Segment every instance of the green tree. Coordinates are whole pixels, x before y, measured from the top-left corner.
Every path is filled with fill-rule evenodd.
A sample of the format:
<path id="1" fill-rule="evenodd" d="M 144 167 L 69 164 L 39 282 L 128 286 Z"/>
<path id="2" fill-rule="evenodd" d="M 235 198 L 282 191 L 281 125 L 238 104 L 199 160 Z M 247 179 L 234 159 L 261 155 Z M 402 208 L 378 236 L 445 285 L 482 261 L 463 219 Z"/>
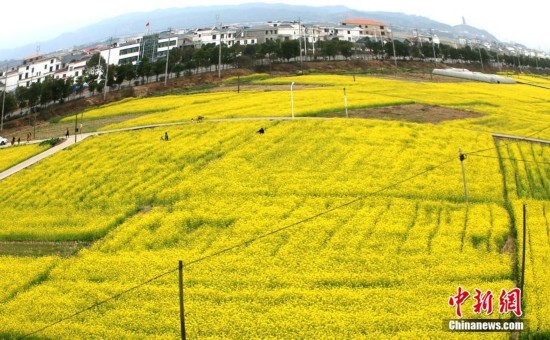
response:
<path id="1" fill-rule="evenodd" d="M 124 82 L 126 75 L 127 67 L 125 66 L 129 64 L 120 64 L 122 65 L 118 65 L 116 69 L 115 80 L 116 85 L 120 88 L 120 85 Z"/>
<path id="2" fill-rule="evenodd" d="M 178 78 L 182 75 L 181 74 L 185 69 L 183 64 L 182 63 L 178 63 L 173 66 L 172 71 L 173 72 L 176 74 L 176 78 Z"/>
<path id="3" fill-rule="evenodd" d="M 319 44 L 320 51 L 321 55 L 330 59 L 334 59 L 338 53 L 338 40 L 339 39 L 335 38 L 334 39 L 327 41 L 321 41 Z"/>
<path id="4" fill-rule="evenodd" d="M 153 72 L 156 76 L 156 81 L 159 81 L 159 75 L 164 73 L 165 71 L 165 61 L 163 60 L 157 60 L 153 65 Z"/>
<path id="5" fill-rule="evenodd" d="M 82 93 L 84 89 L 84 78 L 83 76 L 79 76 L 76 80 L 74 84 L 74 86 L 77 96 L 81 94 L 83 94 Z"/>
<path id="6" fill-rule="evenodd" d="M 271 71 L 273 62 L 276 57 L 281 54 L 279 41 L 275 41 L 271 40 L 269 41 L 264 42 L 266 43 L 260 45 L 260 51 L 264 56 L 268 58 L 270 65 L 270 73 Z"/>
<path id="7" fill-rule="evenodd" d="M 45 79 L 41 86 L 40 100 L 40 104 L 43 106 L 54 100 L 54 81 L 53 77 L 49 76 L 45 78 Z"/>
<path id="8" fill-rule="evenodd" d="M 148 82 L 148 78 L 152 75 L 152 65 L 147 57 L 143 57 L 141 61 L 139 63 L 137 69 L 137 76 L 138 76 L 142 78 L 142 83 L 146 78 Z"/>
<path id="9" fill-rule="evenodd" d="M 297 40 L 286 40 L 281 43 L 280 54 L 281 52 L 280 56 L 288 61 L 292 58 L 295 58 L 300 55 L 299 41 Z"/>
<path id="10" fill-rule="evenodd" d="M 27 94 L 28 104 L 30 108 L 34 108 L 39 102 L 40 101 L 41 89 L 41 84 L 36 82 L 37 83 L 32 83 Z"/>
<path id="11" fill-rule="evenodd" d="M 186 73 L 187 74 L 189 75 L 192 74 L 192 70 L 196 68 L 197 68 L 197 66 L 194 60 L 188 60 L 183 66 Z"/>
<path id="12" fill-rule="evenodd" d="M 95 54 L 87 61 L 86 66 L 86 74 L 91 75 L 89 76 L 94 76 L 96 77 L 91 79 L 96 79 L 100 74 L 104 74 L 106 69 L 105 68 L 107 63 L 103 57 L 101 57 L 100 53 L 96 53 L 98 54 Z M 89 80 L 88 78 L 87 81 Z"/>
<path id="13" fill-rule="evenodd" d="M 108 65 L 108 78 L 106 81 L 106 86 L 110 87 L 109 88 L 113 87 L 116 83 L 115 78 L 115 76 L 117 72 L 117 66 L 113 65 Z"/>
<path id="14" fill-rule="evenodd" d="M 128 82 L 128 84 L 129 86 L 131 82 L 135 77 L 136 79 L 136 69 L 133 64 L 128 64 L 125 78 Z"/>
<path id="15" fill-rule="evenodd" d="M 347 59 L 351 58 L 351 57 L 353 54 L 353 43 L 352 43 L 348 41 L 339 41 L 338 44 L 338 49 L 340 53 L 343 56 Z"/>
<path id="16" fill-rule="evenodd" d="M 18 86 L 15 91 L 16 100 L 21 111 L 28 105 L 28 93 L 29 89 L 26 87 Z"/>
<path id="17" fill-rule="evenodd" d="M 208 47 L 207 46 L 203 46 L 202 48 L 196 50 L 194 54 L 193 55 L 193 60 L 196 66 L 199 67 L 205 67 L 209 66 L 210 58 L 210 52 Z"/>
<path id="18" fill-rule="evenodd" d="M 6 113 L 8 113 L 16 110 L 18 106 L 17 100 L 15 95 L 14 94 L 10 92 L 6 92 L 5 96 L 4 109 Z M 3 98 L 4 94 L 3 95 L 3 91 L 0 91 L 0 98 Z"/>

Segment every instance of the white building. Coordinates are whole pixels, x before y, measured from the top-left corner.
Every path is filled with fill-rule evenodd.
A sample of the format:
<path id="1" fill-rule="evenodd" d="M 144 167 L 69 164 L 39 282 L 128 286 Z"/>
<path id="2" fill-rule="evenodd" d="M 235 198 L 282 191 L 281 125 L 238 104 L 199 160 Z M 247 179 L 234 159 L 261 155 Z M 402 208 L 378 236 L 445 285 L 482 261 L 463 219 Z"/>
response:
<path id="1" fill-rule="evenodd" d="M 250 38 L 246 38 L 242 35 L 238 37 L 239 28 L 234 26 L 223 26 L 220 28 L 215 26 L 210 28 L 198 28 L 193 31 L 193 42 L 194 46 L 199 47 L 203 45 L 212 44 L 219 45 L 220 41 L 224 44 L 230 47 L 237 43 L 239 37 L 249 41 L 250 41 Z"/>
<path id="2" fill-rule="evenodd" d="M 48 57 L 43 57 L 37 54 L 35 54 L 26 58 L 18 69 L 18 82 L 17 86 L 29 87 L 33 83 L 39 83 L 43 81 L 46 76 L 52 75 L 63 67 L 62 62 L 60 58 L 56 56 Z"/>
<path id="3" fill-rule="evenodd" d="M 99 52 L 102 58 L 109 64 L 116 65 L 127 63 L 135 64 L 145 57 L 152 61 L 165 57 L 168 49 L 180 46 L 184 41 L 180 34 L 165 32 L 153 34 L 121 39 L 115 42 L 109 47 L 102 47 Z"/>
<path id="4" fill-rule="evenodd" d="M 88 55 L 78 55 L 68 55 L 63 58 L 63 68 L 55 72 L 54 77 L 56 79 L 63 79 L 72 78 L 76 82 L 78 77 L 83 76 L 86 69 L 86 65 L 87 61 L 92 57 Z"/>
<path id="5" fill-rule="evenodd" d="M 18 66 L 12 66 L 5 70 L 1 72 L 0 73 L 0 82 L 2 83 L 2 87 L 0 87 L 0 90 L 4 91 L 4 83 L 6 86 L 5 85 L 6 92 L 10 92 L 15 90 L 17 88 L 19 79 Z"/>
<path id="6" fill-rule="evenodd" d="M 360 30 L 360 34 L 362 38 L 367 37 L 371 38 L 372 37 L 377 37 L 380 39 L 385 40 L 386 37 L 388 37 L 388 27 L 385 23 L 373 20 L 367 19 L 347 19 L 341 22 L 342 26 L 354 27 L 358 27 Z"/>
<path id="7" fill-rule="evenodd" d="M 298 22 L 271 22 L 267 24 L 272 26 L 277 29 L 277 33 L 278 39 L 283 40 L 295 40 L 302 36 L 305 32 L 303 24 L 301 28 Z"/>
<path id="8" fill-rule="evenodd" d="M 358 40 L 362 37 L 362 29 L 358 27 L 342 26 L 338 26 L 336 27 L 335 28 L 335 33 L 339 40 L 352 42 L 356 42 Z"/>

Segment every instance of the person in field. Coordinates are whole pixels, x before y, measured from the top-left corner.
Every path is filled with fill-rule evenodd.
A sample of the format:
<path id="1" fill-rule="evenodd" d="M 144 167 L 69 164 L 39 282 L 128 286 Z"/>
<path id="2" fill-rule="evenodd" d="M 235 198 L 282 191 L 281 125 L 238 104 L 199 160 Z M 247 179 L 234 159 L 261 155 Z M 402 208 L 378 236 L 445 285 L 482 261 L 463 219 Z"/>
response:
<path id="1" fill-rule="evenodd" d="M 257 131 L 257 133 L 262 134 L 266 133 L 265 132 L 264 128 L 262 127 L 261 129 Z"/>
<path id="2" fill-rule="evenodd" d="M 66 134 L 65 135 L 66 139 L 68 139 L 70 134 L 69 129 L 68 127 L 66 130 Z"/>

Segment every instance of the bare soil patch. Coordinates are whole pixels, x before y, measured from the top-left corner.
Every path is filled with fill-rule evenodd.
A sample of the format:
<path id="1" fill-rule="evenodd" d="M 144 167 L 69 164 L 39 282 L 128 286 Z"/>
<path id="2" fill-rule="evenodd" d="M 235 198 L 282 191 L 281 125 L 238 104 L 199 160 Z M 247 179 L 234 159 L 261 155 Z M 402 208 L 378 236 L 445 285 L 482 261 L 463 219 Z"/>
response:
<path id="1" fill-rule="evenodd" d="M 281 85 L 251 85 L 247 84 L 245 85 L 240 85 L 240 91 L 289 91 L 291 86 L 287 84 Z M 210 89 L 209 92 L 229 92 L 227 91 L 238 92 L 238 86 L 231 84 L 232 85 L 224 85 Z M 301 90 L 309 88 L 318 88 L 323 86 L 321 85 L 294 85 L 293 88 L 295 90 Z"/>
<path id="2" fill-rule="evenodd" d="M 85 247 L 89 246 L 92 242 L 82 241 L 0 241 L 0 255 L 11 256 L 36 257 L 47 256 L 56 256 L 67 257 L 72 256 Z"/>
<path id="3" fill-rule="evenodd" d="M 413 104 L 409 105 L 404 105 L 358 109 L 348 111 L 350 118 L 371 119 L 397 120 L 402 121 L 406 121 L 420 123 L 429 123 L 436 124 L 444 121 L 461 119 L 482 117 L 483 115 L 479 113 L 467 111 L 444 107 L 419 104 Z M 339 112 L 331 116 L 341 117 L 343 113 Z"/>

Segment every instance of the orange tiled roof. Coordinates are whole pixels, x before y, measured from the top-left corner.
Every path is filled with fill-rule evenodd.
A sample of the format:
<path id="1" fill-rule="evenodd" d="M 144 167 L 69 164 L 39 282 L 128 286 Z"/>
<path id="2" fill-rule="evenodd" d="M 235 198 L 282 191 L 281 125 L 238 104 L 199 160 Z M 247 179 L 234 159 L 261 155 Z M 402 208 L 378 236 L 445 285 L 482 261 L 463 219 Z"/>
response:
<path id="1" fill-rule="evenodd" d="M 41 57 L 41 55 L 37 53 L 33 54 L 25 58 L 24 60 L 28 60 L 33 59 L 39 57 Z"/>
<path id="2" fill-rule="evenodd" d="M 348 24 L 365 25 L 369 25 L 384 26 L 386 25 L 382 22 L 372 20 L 368 19 L 347 19 L 343 21 L 343 23 Z"/>

